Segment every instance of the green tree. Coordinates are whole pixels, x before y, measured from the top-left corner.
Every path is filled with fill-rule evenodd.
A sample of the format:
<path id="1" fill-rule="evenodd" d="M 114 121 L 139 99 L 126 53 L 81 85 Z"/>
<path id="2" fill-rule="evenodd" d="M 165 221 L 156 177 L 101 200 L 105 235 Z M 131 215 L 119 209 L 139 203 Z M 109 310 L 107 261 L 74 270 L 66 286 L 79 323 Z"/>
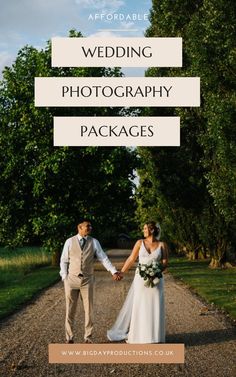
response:
<path id="1" fill-rule="evenodd" d="M 138 198 L 139 212 L 146 206 L 146 197 L 152 198 L 148 205 L 149 211 L 156 211 L 157 217 L 162 220 L 167 237 L 190 255 L 197 256 L 200 250 L 208 251 L 212 257 L 212 266 L 219 266 L 227 260 L 227 252 L 235 247 L 235 215 L 236 193 L 235 176 L 235 129 L 233 125 L 235 114 L 235 2 L 206 0 L 197 2 L 185 1 L 153 0 L 153 5 L 150 16 L 151 25 L 146 34 L 148 36 L 162 36 L 166 37 L 177 36 L 183 37 L 183 69 L 149 69 L 146 75 L 157 76 L 201 76 L 201 84 L 202 101 L 201 108 L 177 109 L 147 109 L 145 114 L 158 115 L 177 115 L 181 117 L 181 148 L 150 148 L 147 152 L 142 147 L 139 152 L 145 165 L 150 166 L 149 187 L 144 188 L 141 169 L 141 185 Z"/>
<path id="2" fill-rule="evenodd" d="M 221 1 L 205 0 L 202 5 L 192 19 L 188 27 L 188 41 L 187 52 L 191 58 L 191 64 L 193 75 L 197 72 L 201 76 L 202 86 L 202 106 L 205 120 L 202 126 L 198 141 L 203 150 L 202 166 L 204 167 L 208 193 L 210 198 L 207 202 L 213 203 L 208 207 L 209 213 L 207 217 L 211 220 L 208 227 L 212 234 L 214 246 L 211 245 L 212 266 L 219 266 L 227 260 L 227 250 L 235 246 L 235 237 L 231 237 L 235 234 L 236 206 L 236 138 L 235 125 L 236 113 L 235 109 L 236 59 L 235 49 L 236 35 L 236 5 L 234 1 Z M 196 40 L 202 41 L 197 45 Z"/>
<path id="3" fill-rule="evenodd" d="M 50 42 L 45 49 L 39 51 L 31 46 L 27 46 L 20 50 L 12 67 L 5 68 L 0 86 L 0 116 L 1 120 L 0 135 L 0 178 L 1 182 L 0 195 L 0 242 L 5 245 L 14 246 L 35 242 L 41 243 L 53 252 L 61 250 L 62 244 L 67 236 L 75 232 L 76 220 L 81 216 L 90 216 L 94 223 L 95 233 L 105 242 L 111 241 L 120 232 L 131 225 L 134 208 L 132 179 L 136 161 L 135 153 L 130 149 L 113 147 L 101 148 L 93 147 L 81 148 L 53 147 L 53 116 L 104 116 L 119 115 L 121 108 L 34 108 L 34 77 L 41 76 L 122 76 L 119 68 L 52 68 Z M 71 31 L 70 36 L 82 36 L 79 32 Z"/>

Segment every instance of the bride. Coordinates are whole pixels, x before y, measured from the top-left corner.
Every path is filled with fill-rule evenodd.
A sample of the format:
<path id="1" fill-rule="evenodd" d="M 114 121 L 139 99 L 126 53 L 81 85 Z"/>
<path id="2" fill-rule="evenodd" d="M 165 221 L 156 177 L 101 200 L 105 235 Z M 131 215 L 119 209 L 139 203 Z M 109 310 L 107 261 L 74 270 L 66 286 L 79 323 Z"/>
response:
<path id="1" fill-rule="evenodd" d="M 130 255 L 125 262 L 121 270 L 121 275 L 128 271 L 139 256 L 139 266 L 136 270 L 134 278 L 125 301 L 112 328 L 107 331 L 107 336 L 110 341 L 119 341 L 125 339 L 127 343 L 165 343 L 165 325 L 164 302 L 164 277 L 154 277 L 149 280 L 144 280 L 142 271 L 148 268 L 152 276 L 155 272 L 152 268 L 158 266 L 164 269 L 167 267 L 168 257 L 168 249 L 165 243 L 159 241 L 160 235 L 160 228 L 153 220 L 145 224 L 143 228 L 144 239 L 137 241 Z"/>

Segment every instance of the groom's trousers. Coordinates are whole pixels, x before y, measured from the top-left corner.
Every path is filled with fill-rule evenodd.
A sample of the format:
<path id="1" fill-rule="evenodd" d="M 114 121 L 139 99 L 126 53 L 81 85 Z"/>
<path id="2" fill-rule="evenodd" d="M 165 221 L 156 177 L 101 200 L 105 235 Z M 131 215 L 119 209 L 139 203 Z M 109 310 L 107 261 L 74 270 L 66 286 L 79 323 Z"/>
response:
<path id="1" fill-rule="evenodd" d="M 93 328 L 93 302 L 94 280 L 94 276 L 89 276 L 91 277 L 81 279 L 81 283 L 80 287 L 76 287 L 68 276 L 64 281 L 65 292 L 66 304 L 66 317 L 65 322 L 66 340 L 70 340 L 73 339 L 73 325 L 76 312 L 77 305 L 79 297 L 81 296 L 82 301 L 84 309 L 85 317 L 85 330 L 84 337 L 85 339 L 91 337 Z"/>

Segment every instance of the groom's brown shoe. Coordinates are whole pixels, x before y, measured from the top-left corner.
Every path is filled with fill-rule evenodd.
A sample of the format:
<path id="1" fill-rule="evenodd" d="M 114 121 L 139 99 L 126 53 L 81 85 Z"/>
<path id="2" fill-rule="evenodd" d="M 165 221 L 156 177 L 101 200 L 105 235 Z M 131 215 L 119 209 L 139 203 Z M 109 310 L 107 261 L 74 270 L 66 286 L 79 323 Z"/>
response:
<path id="1" fill-rule="evenodd" d="M 66 340 L 66 344 L 74 344 L 74 340 L 72 339 L 68 339 L 70 340 Z"/>

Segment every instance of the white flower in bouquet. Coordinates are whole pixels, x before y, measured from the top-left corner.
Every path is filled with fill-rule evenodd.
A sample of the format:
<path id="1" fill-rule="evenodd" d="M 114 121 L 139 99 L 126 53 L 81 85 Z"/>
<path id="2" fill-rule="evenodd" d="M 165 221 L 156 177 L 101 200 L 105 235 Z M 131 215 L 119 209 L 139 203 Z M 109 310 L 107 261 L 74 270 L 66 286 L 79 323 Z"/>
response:
<path id="1" fill-rule="evenodd" d="M 144 280 L 145 281 L 144 283 L 145 287 L 153 287 L 159 283 L 161 278 L 162 278 L 162 272 L 164 269 L 162 264 L 158 262 L 153 260 L 154 261 L 151 261 L 146 264 L 141 264 L 139 263 L 138 267 L 138 271 L 140 275 Z"/>
<path id="2" fill-rule="evenodd" d="M 156 285 L 160 282 L 160 280 L 157 276 L 153 281 L 153 284 Z"/>

